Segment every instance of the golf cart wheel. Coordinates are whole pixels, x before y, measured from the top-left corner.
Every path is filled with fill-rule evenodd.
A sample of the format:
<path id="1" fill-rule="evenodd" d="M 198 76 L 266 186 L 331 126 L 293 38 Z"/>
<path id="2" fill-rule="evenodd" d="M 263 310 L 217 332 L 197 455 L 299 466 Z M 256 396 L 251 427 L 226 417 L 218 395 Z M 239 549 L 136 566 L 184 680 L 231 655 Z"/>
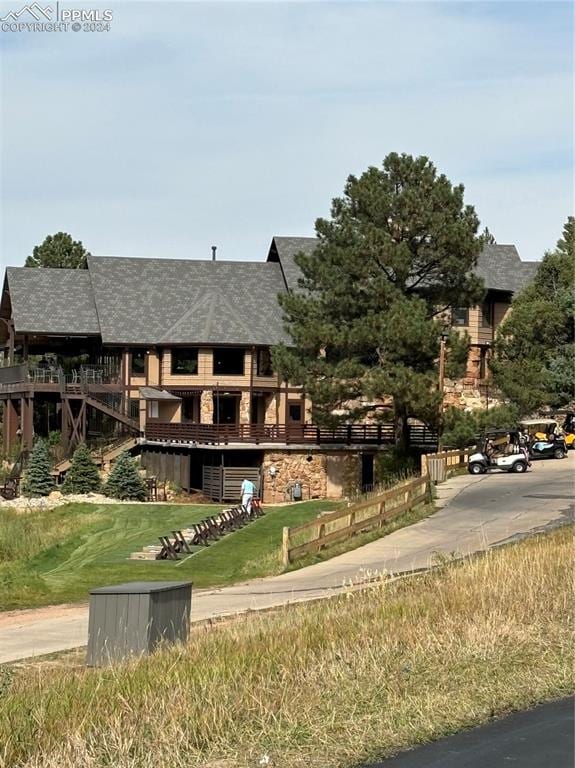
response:
<path id="1" fill-rule="evenodd" d="M 523 473 L 527 471 L 527 465 L 526 463 L 522 461 L 517 461 L 513 466 L 512 471 L 518 473 Z"/>
<path id="2" fill-rule="evenodd" d="M 483 465 L 477 462 L 473 462 L 475 463 L 470 464 L 468 470 L 470 474 L 477 475 L 484 473 L 485 469 L 484 469 Z"/>
<path id="3" fill-rule="evenodd" d="M 563 449 L 562 448 L 559 448 L 555 449 L 554 454 L 553 454 L 555 459 L 563 459 L 565 455 L 565 453 Z"/>

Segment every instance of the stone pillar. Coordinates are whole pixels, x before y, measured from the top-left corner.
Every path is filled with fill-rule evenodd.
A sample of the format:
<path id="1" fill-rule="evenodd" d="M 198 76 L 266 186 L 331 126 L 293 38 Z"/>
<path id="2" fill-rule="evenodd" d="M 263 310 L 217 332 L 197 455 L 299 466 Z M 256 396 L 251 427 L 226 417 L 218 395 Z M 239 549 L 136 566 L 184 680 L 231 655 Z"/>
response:
<path id="1" fill-rule="evenodd" d="M 200 424 L 212 424 L 214 417 L 213 394 L 211 390 L 203 390 L 200 399 Z"/>
<path id="2" fill-rule="evenodd" d="M 264 424 L 276 424 L 276 394 L 270 394 L 265 396 L 265 405 Z"/>
<path id="3" fill-rule="evenodd" d="M 249 391 L 242 391 L 239 406 L 239 424 L 250 424 L 251 420 L 251 399 Z"/>

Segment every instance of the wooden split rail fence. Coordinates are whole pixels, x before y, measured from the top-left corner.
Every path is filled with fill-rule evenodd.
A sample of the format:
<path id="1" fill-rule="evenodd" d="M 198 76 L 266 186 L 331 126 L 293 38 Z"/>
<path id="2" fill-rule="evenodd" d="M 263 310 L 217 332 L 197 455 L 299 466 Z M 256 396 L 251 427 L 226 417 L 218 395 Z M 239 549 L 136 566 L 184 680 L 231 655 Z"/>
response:
<path id="1" fill-rule="evenodd" d="M 386 521 L 392 519 L 429 499 L 429 477 L 420 477 L 371 497 L 341 510 L 322 515 L 316 519 L 295 527 L 283 529 L 282 552 L 284 566 L 304 555 L 320 551 L 323 547 L 346 539 L 357 533 L 381 527 Z"/>

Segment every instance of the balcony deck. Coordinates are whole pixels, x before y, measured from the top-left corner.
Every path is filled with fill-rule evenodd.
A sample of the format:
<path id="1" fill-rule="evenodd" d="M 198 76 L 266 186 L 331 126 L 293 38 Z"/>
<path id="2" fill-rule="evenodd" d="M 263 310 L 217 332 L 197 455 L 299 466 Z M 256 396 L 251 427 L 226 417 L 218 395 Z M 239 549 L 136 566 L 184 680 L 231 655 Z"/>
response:
<path id="1" fill-rule="evenodd" d="M 372 446 L 393 445 L 395 441 L 394 428 L 392 424 L 372 425 L 364 424 L 342 425 L 332 430 L 312 425 L 302 425 L 226 424 L 211 424 L 148 422 L 145 429 L 145 442 L 196 446 L 203 445 L 247 445 L 262 446 L 266 445 L 343 446 Z M 410 426 L 411 445 L 422 447 L 434 447 L 437 443 L 437 435 L 426 426 Z"/>

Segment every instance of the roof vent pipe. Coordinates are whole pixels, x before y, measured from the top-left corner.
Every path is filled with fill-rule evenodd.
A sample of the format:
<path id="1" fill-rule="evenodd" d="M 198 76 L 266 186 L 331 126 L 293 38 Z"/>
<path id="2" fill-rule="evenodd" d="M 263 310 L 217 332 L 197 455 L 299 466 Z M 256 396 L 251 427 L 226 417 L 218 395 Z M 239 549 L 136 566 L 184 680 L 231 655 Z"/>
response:
<path id="1" fill-rule="evenodd" d="M 216 261 L 216 256 L 217 246 L 211 246 L 212 254 L 212 261 Z"/>

